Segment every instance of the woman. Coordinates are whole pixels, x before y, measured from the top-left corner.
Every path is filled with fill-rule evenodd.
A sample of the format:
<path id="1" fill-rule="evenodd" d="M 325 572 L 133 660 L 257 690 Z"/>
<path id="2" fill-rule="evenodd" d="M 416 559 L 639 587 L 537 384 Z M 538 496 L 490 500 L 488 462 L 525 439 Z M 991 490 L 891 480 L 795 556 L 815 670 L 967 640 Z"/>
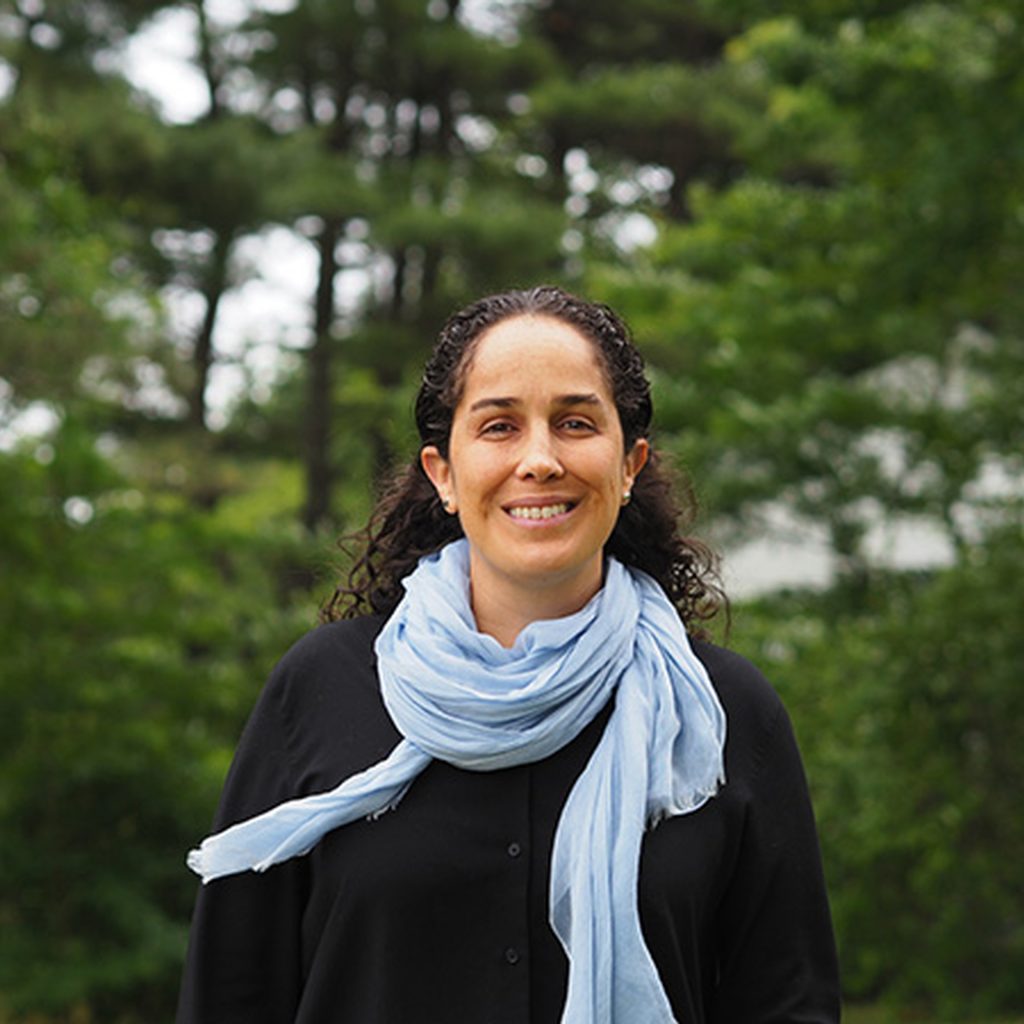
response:
<path id="1" fill-rule="evenodd" d="M 423 447 L 377 510 L 350 584 L 336 593 L 325 625 L 299 642 L 276 668 L 241 739 L 212 835 L 189 858 L 202 879 L 179 1012 L 178 1024 L 247 1024 L 563 1022 L 825 1022 L 839 1019 L 835 953 L 815 831 L 800 761 L 785 711 L 767 683 L 747 661 L 684 632 L 714 610 L 716 594 L 704 549 L 678 535 L 678 514 L 648 438 L 652 407 L 641 358 L 613 311 L 548 287 L 484 298 L 448 321 L 427 367 L 415 409 Z"/>

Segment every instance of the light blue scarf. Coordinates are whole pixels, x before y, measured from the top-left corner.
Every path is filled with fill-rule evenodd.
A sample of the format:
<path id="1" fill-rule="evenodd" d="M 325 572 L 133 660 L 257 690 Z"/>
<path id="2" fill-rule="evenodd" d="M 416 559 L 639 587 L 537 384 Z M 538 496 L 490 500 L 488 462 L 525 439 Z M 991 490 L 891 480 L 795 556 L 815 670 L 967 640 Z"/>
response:
<path id="1" fill-rule="evenodd" d="M 643 938 L 637 908 L 638 867 L 643 830 L 663 818 L 697 810 L 724 779 L 725 716 L 705 669 L 692 651 L 679 617 L 657 582 L 610 559 L 603 589 L 580 611 L 566 618 L 531 622 L 509 650 L 476 629 L 469 598 L 468 545 L 463 539 L 424 559 L 404 583 L 406 595 L 376 640 L 383 700 L 403 739 L 387 758 L 326 793 L 294 800 L 206 839 L 187 862 L 205 881 L 249 869 L 259 870 L 309 851 L 326 832 L 359 818 L 392 809 L 433 757 L 468 770 L 491 770 L 542 760 L 574 739 L 614 695 L 614 709 L 602 737 L 568 797 L 555 834 L 550 877 L 550 921 L 571 963 L 563 1024 L 669 1024 L 675 1018 Z"/>

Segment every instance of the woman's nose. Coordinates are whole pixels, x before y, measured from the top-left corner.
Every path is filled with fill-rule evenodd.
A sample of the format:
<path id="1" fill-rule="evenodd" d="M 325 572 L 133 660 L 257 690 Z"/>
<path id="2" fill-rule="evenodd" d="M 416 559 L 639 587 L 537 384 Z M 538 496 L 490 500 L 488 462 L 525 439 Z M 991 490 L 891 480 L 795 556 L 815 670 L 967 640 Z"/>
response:
<path id="1" fill-rule="evenodd" d="M 518 475 L 524 479 L 531 478 L 541 480 L 559 477 L 564 471 L 556 452 L 550 432 L 545 429 L 538 429 L 529 432 L 518 468 Z"/>

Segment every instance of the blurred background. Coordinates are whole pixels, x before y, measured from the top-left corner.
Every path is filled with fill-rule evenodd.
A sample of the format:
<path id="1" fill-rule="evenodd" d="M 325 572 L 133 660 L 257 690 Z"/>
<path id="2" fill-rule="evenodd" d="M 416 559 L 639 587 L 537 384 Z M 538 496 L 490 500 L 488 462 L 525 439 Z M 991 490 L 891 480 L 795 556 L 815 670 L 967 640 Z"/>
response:
<path id="1" fill-rule="evenodd" d="M 0 1022 L 155 1024 L 171 1021 L 195 884 L 182 855 L 207 829 L 240 727 L 274 661 L 309 627 L 346 561 L 334 538 L 361 525 L 386 470 L 413 450 L 410 401 L 437 328 L 451 310 L 488 291 L 553 281 L 615 306 L 631 323 L 656 385 L 657 441 L 693 479 L 703 509 L 697 531 L 721 548 L 734 605 L 729 643 L 761 664 L 791 708 L 814 792 L 852 1020 L 986 1021 L 1024 1015 L 1024 5 L 1018 0 L 630 0 L 1 0 L 0 30 Z"/>

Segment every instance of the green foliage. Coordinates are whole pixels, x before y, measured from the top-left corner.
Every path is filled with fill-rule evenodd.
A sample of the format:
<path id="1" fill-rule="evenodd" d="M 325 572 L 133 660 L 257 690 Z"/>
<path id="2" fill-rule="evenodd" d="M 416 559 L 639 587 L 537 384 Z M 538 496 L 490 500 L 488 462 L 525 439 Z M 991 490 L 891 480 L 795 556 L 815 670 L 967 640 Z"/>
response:
<path id="1" fill-rule="evenodd" d="M 1018 527 L 997 533 L 966 551 L 958 566 L 926 576 L 881 576 L 873 581 L 854 614 L 841 594 L 779 596 L 737 613 L 735 638 L 776 680 L 795 718 L 816 801 L 848 996 L 922 1007 L 950 1019 L 971 1019 L 1024 1005 L 1024 985 L 1019 968 L 1024 952 L 1024 924 L 1019 897 L 1024 885 L 1024 824 L 1018 811 L 1024 799 L 1018 761 L 1024 746 L 1024 697 L 1018 679 L 1024 659 L 1024 634 L 1016 627 L 1024 597 L 1024 532 Z"/>
<path id="2" fill-rule="evenodd" d="M 1024 150 L 1017 127 L 1024 93 L 1020 41 L 1007 5 L 903 4 L 888 17 L 806 22 L 808 4 L 785 5 L 774 18 L 752 24 L 727 42 L 722 63 L 706 73 L 716 86 L 705 109 L 710 124 L 727 133 L 747 170 L 732 183 L 692 182 L 687 193 L 688 221 L 664 216 L 657 244 L 629 269 L 592 267 L 588 276 L 595 289 L 626 310 L 657 366 L 677 378 L 664 427 L 673 433 L 671 444 L 700 481 L 715 512 L 742 528 L 766 502 L 777 502 L 829 528 L 833 548 L 852 565 L 866 558 L 864 540 L 877 516 L 927 516 L 960 545 L 972 515 L 983 513 L 993 473 L 1018 478 L 1024 422 L 1016 394 L 1024 377 L 1024 331 L 1018 274 L 1024 252 L 1021 211 Z"/>
<path id="3" fill-rule="evenodd" d="M 362 524 L 384 471 L 415 447 L 409 412 L 419 370 L 441 319 L 479 293 L 546 280 L 567 282 L 625 312 L 653 370 L 659 443 L 691 471 L 720 536 L 752 536 L 767 509 L 824 532 L 840 575 L 824 593 L 779 595 L 738 611 L 735 636 L 781 685 L 798 724 L 816 793 L 850 995 L 962 1017 L 1020 1009 L 1020 785 L 1019 629 L 1024 412 L 1024 43 L 1017 6 L 1007 1 L 788 0 L 768 10 L 748 0 L 564 0 L 490 5 L 486 31 L 455 2 L 302 0 L 225 30 L 210 4 L 196 10 L 196 61 L 212 103 L 196 124 L 169 126 L 111 68 L 109 50 L 164 6 L 159 0 L 36 1 L 0 15 L 0 65 L 11 84 L 0 100 L 0 542 L 6 583 L 0 604 L 0 816 L 7 841 L 0 852 L 0 1014 L 146 1023 L 167 1016 L 193 891 L 179 855 L 204 829 L 240 723 L 268 667 L 312 617 L 311 583 L 322 594 L 325 528 Z M 207 379 L 219 369 L 221 302 L 243 278 L 236 243 L 270 225 L 298 227 L 321 259 L 307 346 L 286 347 L 268 378 L 221 409 L 226 428 L 207 430 Z M 912 520 L 944 531 L 956 564 L 930 576 L 895 573 L 870 551 L 873 529 Z M 19 415 L 40 402 L 62 423 L 55 437 L 19 440 Z M 159 305 L 165 284 L 189 295 L 203 323 L 172 326 Z"/>
<path id="4" fill-rule="evenodd" d="M 6 583 L 0 599 L 4 643 L 0 652 L 0 818 L 5 839 L 0 856 L 0 1010 L 61 1012 L 77 1005 L 112 1023 L 163 1019 L 174 998 L 194 887 L 181 857 L 206 827 L 240 726 L 268 670 L 290 641 L 310 625 L 311 605 L 301 586 L 303 611 L 293 611 L 294 572 L 309 560 L 295 531 L 247 522 L 242 515 L 200 515 L 178 500 L 140 492 L 97 452 L 93 437 L 69 420 L 56 437 L 29 450 L 0 455 L 0 554 Z"/>
<path id="5" fill-rule="evenodd" d="M 16 405 L 39 399 L 63 401 L 79 393 L 84 366 L 91 360 L 100 377 L 105 376 L 99 365 L 104 354 L 123 358 L 126 352 L 126 323 L 112 314 L 113 300 L 130 286 L 113 269 L 119 233 L 63 163 L 64 150 L 58 120 L 35 112 L 28 119 L 0 118 L 5 141 L 0 152 L 0 220 L 5 225 L 0 235 L 0 364 Z"/>

